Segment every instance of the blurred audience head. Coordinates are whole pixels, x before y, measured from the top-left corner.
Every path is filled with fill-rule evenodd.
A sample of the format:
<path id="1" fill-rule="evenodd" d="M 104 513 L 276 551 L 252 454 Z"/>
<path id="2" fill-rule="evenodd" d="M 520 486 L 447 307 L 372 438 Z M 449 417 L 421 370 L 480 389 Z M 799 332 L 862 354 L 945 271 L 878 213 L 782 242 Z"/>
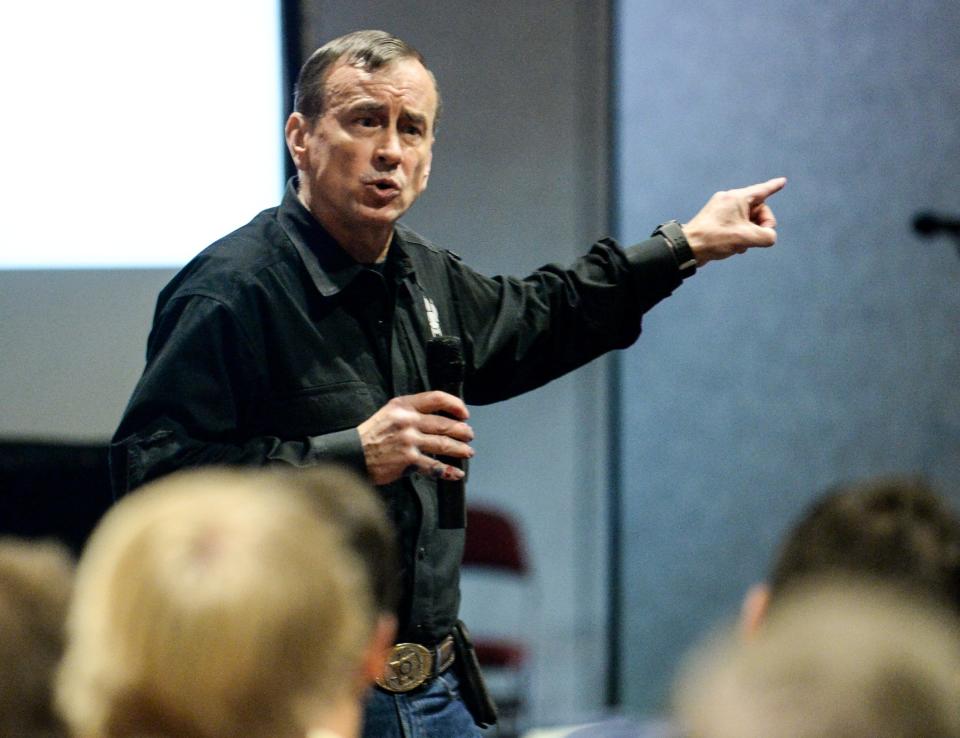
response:
<path id="1" fill-rule="evenodd" d="M 763 621 L 768 609 L 774 606 L 792 589 L 824 576 L 843 576 L 859 581 L 873 581 L 906 589 L 918 596 L 932 599 L 960 614 L 960 519 L 946 502 L 922 479 L 909 477 L 881 477 L 833 488 L 815 502 L 787 535 L 780 548 L 768 582 L 753 588 L 744 602 L 743 627 L 748 634 L 754 633 Z"/>
<path id="2" fill-rule="evenodd" d="M 78 566 L 75 595 L 68 618 L 68 644 L 58 683 L 58 703 L 74 735 L 83 738 L 169 737 L 186 738 L 303 738 L 310 730 L 327 729 L 349 737 L 359 730 L 362 694 L 382 667 L 396 624 L 386 613 L 392 602 L 391 586 L 377 577 L 367 547 L 383 557 L 378 566 L 389 573 L 395 571 L 392 533 L 372 489 L 354 475 L 337 469 L 307 472 L 268 470 L 207 470 L 180 472 L 150 484 L 116 504 L 94 532 Z"/>
<path id="3" fill-rule="evenodd" d="M 830 575 L 793 587 L 770 613 L 760 632 L 746 640 L 730 632 L 694 654 L 682 671 L 675 694 L 675 719 L 687 738 L 960 738 L 960 634 L 954 614 L 901 588 L 850 579 L 848 575 Z"/>
<path id="4" fill-rule="evenodd" d="M 72 586 L 73 560 L 66 546 L 53 542 L 0 538 L 0 735 L 4 738 L 51 738 L 66 734 L 52 707 L 52 687 L 55 671 L 63 651 L 63 627 Z"/>
<path id="5" fill-rule="evenodd" d="M 285 472 L 288 484 L 299 489 L 315 508 L 318 516 L 334 524 L 344 536 L 348 545 L 361 562 L 369 582 L 374 608 L 381 613 L 395 615 L 400 593 L 400 577 L 398 553 L 396 549 L 395 530 L 387 517 L 381 500 L 354 473 L 343 467 L 332 465 Z M 357 491 L 358 486 L 364 486 L 362 493 Z"/>

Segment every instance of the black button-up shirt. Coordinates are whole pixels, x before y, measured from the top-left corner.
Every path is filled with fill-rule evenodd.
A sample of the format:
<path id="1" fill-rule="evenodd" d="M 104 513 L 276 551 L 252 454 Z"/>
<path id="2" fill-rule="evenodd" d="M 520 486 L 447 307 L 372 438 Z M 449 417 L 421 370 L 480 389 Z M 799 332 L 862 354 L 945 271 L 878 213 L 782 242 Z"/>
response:
<path id="1" fill-rule="evenodd" d="M 357 427 L 393 397 L 428 390 L 425 343 L 437 331 L 462 338 L 465 359 L 464 400 L 478 405 L 505 399 L 537 387 L 611 349 L 629 346 L 639 335 L 642 315 L 680 283 L 676 260 L 660 236 L 625 251 L 606 239 L 568 268 L 545 266 L 524 279 L 483 276 L 405 227 L 397 225 L 384 267 L 376 270 L 353 261 L 302 206 L 291 181 L 280 206 L 265 211 L 197 256 L 160 293 L 147 350 L 147 363 L 111 445 L 111 468 L 116 495 L 178 468 L 208 464 L 262 465 L 274 462 L 304 465 L 336 460 L 366 471 Z M 464 531 L 437 528 L 436 481 L 414 474 L 378 488 L 398 531 L 402 560 L 401 638 L 431 645 L 447 634 L 455 620 L 459 603 L 459 573 Z"/>

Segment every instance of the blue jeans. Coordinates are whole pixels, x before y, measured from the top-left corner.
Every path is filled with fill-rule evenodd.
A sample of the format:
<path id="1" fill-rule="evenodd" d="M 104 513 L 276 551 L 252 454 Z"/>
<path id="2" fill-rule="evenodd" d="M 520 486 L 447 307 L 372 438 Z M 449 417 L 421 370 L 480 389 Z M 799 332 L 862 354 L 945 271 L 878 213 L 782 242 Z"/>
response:
<path id="1" fill-rule="evenodd" d="M 407 693 L 395 694 L 374 688 L 370 690 L 364 716 L 363 738 L 480 738 L 481 734 L 469 712 L 460 698 L 458 679 L 451 668 L 419 688 Z"/>

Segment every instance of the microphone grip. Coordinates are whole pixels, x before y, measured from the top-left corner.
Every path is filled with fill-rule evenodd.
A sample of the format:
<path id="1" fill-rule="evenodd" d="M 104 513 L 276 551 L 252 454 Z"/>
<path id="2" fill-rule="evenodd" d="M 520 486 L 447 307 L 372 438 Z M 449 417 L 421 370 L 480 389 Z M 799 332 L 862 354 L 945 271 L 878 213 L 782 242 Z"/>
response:
<path id="1" fill-rule="evenodd" d="M 466 527 L 466 515 L 465 484 L 463 479 L 457 480 L 451 480 L 439 479 L 437 486 L 438 528 L 443 529 L 461 529 Z M 464 460 L 441 457 L 441 461 L 457 468 L 463 468 L 466 472 Z"/>
<path id="2" fill-rule="evenodd" d="M 437 503 L 438 529 L 460 529 L 466 527 L 465 474 L 464 478 L 459 480 L 448 480 L 441 478 L 437 480 Z M 468 464 L 466 459 L 444 456 L 437 456 L 438 461 L 466 472 L 468 471 Z M 451 394 L 460 395 L 459 391 L 452 391 Z M 449 388 L 442 391 L 449 391 L 455 388 Z"/>
<path id="3" fill-rule="evenodd" d="M 463 397 L 464 363 L 460 338 L 453 336 L 436 336 L 428 341 L 426 347 L 427 369 L 430 386 L 434 389 L 459 397 Z M 437 507 L 438 529 L 464 529 L 466 525 L 465 478 L 458 480 L 437 479 Z M 438 461 L 466 472 L 467 468 L 465 459 L 437 456 Z"/>

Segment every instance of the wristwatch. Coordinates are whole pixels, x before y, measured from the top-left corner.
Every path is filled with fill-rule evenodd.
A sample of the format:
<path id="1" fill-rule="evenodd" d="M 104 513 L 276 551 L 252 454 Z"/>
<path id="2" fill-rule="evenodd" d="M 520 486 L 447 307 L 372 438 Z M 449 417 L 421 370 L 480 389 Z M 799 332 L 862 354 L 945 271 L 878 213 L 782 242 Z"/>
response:
<path id="1" fill-rule="evenodd" d="M 677 220 L 670 220 L 659 225 L 651 235 L 660 235 L 666 240 L 676 260 L 681 278 L 686 278 L 696 272 L 697 264 L 695 257 L 679 223 Z"/>

